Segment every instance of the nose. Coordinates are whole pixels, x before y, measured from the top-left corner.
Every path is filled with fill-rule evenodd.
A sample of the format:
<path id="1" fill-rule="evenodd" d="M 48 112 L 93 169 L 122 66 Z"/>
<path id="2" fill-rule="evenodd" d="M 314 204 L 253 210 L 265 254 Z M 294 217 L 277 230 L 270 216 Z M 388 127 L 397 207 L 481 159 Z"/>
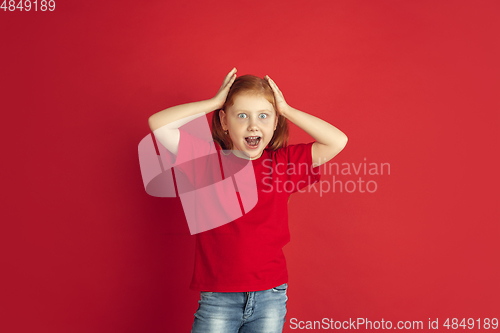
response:
<path id="1" fill-rule="evenodd" d="M 250 117 L 248 125 L 248 130 L 251 131 L 256 131 L 258 130 L 257 123 L 256 119 L 254 117 Z"/>

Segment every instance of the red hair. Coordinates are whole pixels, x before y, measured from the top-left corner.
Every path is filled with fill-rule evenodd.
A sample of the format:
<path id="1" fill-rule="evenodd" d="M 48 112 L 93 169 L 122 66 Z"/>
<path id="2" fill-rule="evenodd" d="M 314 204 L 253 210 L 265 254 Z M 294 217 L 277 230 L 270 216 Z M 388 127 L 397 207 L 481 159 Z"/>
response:
<path id="1" fill-rule="evenodd" d="M 236 96 L 243 93 L 257 96 L 261 96 L 268 100 L 276 112 L 274 93 L 267 80 L 253 75 L 247 74 L 236 78 L 229 91 L 225 103 L 221 109 L 222 110 L 226 111 L 228 107 L 233 105 Z M 277 127 L 271 140 L 266 148 L 273 150 L 288 146 L 287 145 L 289 134 L 288 123 L 287 119 L 283 116 L 276 113 L 278 120 Z M 221 124 L 219 110 L 214 112 L 212 119 L 212 129 L 211 129 L 213 140 L 224 150 L 233 150 L 233 143 L 229 135 L 225 134 Z"/>

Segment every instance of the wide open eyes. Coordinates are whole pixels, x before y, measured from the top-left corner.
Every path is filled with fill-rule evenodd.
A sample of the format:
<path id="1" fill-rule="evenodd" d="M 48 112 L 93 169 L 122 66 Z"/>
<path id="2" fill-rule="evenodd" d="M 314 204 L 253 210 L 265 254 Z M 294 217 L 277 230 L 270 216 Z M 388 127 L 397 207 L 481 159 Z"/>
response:
<path id="1" fill-rule="evenodd" d="M 265 119 L 268 118 L 268 115 L 264 113 L 260 113 L 258 117 L 261 119 Z M 245 114 L 243 113 L 239 113 L 241 114 L 238 114 L 238 118 L 243 119 L 247 118 L 249 117 Z"/>

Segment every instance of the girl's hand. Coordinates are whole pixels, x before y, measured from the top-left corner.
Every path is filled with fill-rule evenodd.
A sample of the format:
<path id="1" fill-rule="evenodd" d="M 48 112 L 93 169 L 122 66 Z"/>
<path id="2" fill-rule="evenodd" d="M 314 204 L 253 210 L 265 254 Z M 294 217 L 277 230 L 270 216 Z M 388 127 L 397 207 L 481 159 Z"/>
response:
<path id="1" fill-rule="evenodd" d="M 216 103 L 216 109 L 218 109 L 222 108 L 226 100 L 229 90 L 233 83 L 236 78 L 236 74 L 237 70 L 236 68 L 233 68 L 227 75 L 225 78 L 223 83 L 216 95 L 216 96 L 212 98 Z"/>
<path id="2" fill-rule="evenodd" d="M 267 74 L 265 78 L 266 78 L 274 93 L 275 100 L 277 112 L 279 116 L 280 115 L 285 116 L 290 107 L 289 106 L 286 102 L 282 93 L 279 89 L 275 82 L 274 82 Z"/>

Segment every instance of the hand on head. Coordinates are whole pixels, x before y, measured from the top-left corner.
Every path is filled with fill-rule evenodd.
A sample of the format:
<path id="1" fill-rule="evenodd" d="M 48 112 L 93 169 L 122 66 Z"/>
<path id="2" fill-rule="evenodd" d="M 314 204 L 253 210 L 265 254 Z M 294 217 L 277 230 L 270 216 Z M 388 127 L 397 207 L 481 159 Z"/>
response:
<path id="1" fill-rule="evenodd" d="M 220 88 L 215 97 L 213 97 L 213 100 L 217 102 L 217 109 L 222 108 L 226 100 L 229 90 L 233 83 L 236 78 L 236 75 L 237 69 L 234 67 L 226 76 L 221 87 Z"/>
<path id="2" fill-rule="evenodd" d="M 282 93 L 279 89 L 275 82 L 267 75 L 265 77 L 272 89 L 274 94 L 276 106 L 276 112 L 279 114 L 277 115 L 281 115 L 285 116 L 289 108 L 289 106 L 286 102 Z"/>

